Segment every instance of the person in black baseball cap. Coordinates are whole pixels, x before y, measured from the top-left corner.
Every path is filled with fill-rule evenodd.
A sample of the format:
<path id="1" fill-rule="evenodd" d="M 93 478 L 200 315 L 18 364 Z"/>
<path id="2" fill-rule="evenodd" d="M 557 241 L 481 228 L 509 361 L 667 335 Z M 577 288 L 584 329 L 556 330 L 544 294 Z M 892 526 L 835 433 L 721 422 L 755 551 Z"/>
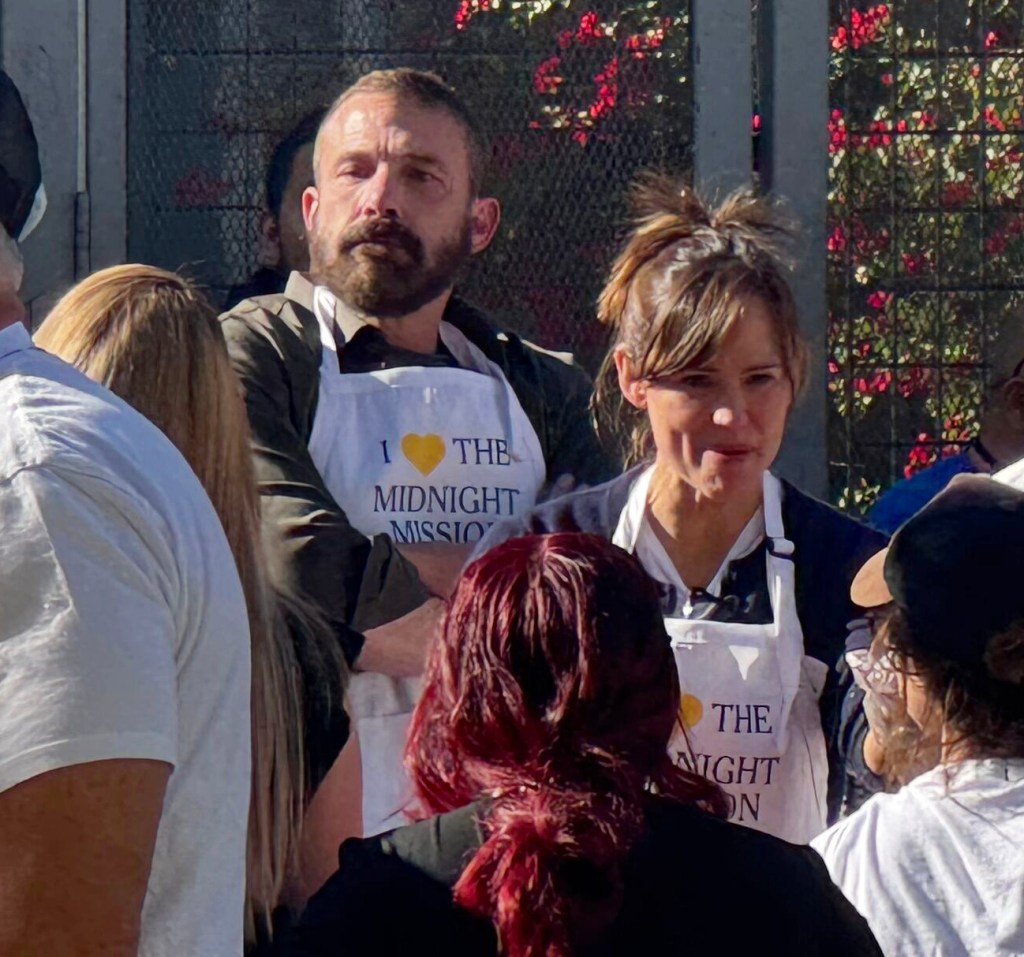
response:
<path id="1" fill-rule="evenodd" d="M 43 186 L 38 144 L 27 111 L 17 88 L 8 75 L 0 70 L 0 228 L 0 329 L 24 318 L 24 309 L 18 296 L 23 274 L 22 258 L 18 246 L 38 224 L 46 207 L 46 194 Z"/>
<path id="2" fill-rule="evenodd" d="M 868 660 L 858 679 L 866 689 L 865 710 L 885 757 L 889 780 L 905 784 L 897 793 L 879 795 L 813 842 L 839 885 L 870 923 L 886 955 L 1024 954 L 1024 681 L 1024 493 L 985 476 L 961 475 L 897 532 L 889 546 L 862 566 L 850 590 L 854 602 L 870 610 L 875 633 Z"/>
<path id="3" fill-rule="evenodd" d="M 862 608 L 873 608 L 893 604 L 904 621 L 903 633 L 912 645 L 904 650 L 909 656 L 946 659 L 973 673 L 973 683 L 1000 680 L 990 661 L 992 641 L 1013 623 L 1024 620 L 1024 492 L 982 476 L 958 476 L 949 487 L 899 530 L 887 548 L 877 553 L 860 570 L 851 587 L 851 599 Z"/>

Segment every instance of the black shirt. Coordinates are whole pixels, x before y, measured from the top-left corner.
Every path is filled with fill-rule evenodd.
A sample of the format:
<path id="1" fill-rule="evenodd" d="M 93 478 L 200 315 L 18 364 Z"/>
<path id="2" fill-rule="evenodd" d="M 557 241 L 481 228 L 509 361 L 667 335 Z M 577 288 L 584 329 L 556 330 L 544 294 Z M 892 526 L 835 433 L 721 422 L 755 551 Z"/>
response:
<path id="1" fill-rule="evenodd" d="M 339 372 L 343 374 L 367 373 L 387 369 L 410 367 L 437 368 L 459 368 L 459 363 L 444 344 L 439 342 L 437 351 L 432 355 L 415 352 L 391 345 L 378 328 L 367 325 L 358 331 L 338 352 Z"/>
<path id="2" fill-rule="evenodd" d="M 647 831 L 628 853 L 623 869 L 624 900 L 616 918 L 597 940 L 576 949 L 584 957 L 661 954 L 714 955 L 786 955 L 790 957 L 876 957 L 881 953 L 867 925 L 832 882 L 816 852 L 712 817 L 694 808 L 652 799 L 647 814 Z M 475 805 L 371 839 L 346 841 L 340 852 L 341 868 L 311 901 L 299 925 L 281 933 L 275 953 L 280 957 L 442 954 L 452 957 L 496 957 L 497 943 L 493 924 L 454 905 L 450 890 L 483 840 L 479 822 L 485 806 Z"/>

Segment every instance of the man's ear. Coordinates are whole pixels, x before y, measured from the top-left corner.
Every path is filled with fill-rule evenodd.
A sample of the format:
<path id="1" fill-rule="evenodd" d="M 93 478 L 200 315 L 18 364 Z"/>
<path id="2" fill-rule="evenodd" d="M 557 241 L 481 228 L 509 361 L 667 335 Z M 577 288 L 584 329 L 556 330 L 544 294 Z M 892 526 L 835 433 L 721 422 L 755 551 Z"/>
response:
<path id="1" fill-rule="evenodd" d="M 623 395 L 630 404 L 639 409 L 647 409 L 647 380 L 636 377 L 631 360 L 626 352 L 624 347 L 620 345 L 615 348 L 613 355 L 617 373 L 620 389 Z"/>
<path id="2" fill-rule="evenodd" d="M 302 193 L 301 203 L 303 220 L 307 235 L 311 234 L 313 230 L 313 226 L 319 203 L 319 194 L 316 186 L 309 186 Z"/>
<path id="3" fill-rule="evenodd" d="M 483 251 L 491 243 L 500 222 L 500 202 L 494 197 L 482 197 L 473 200 L 471 212 L 471 253 L 476 254 Z"/>
<path id="4" fill-rule="evenodd" d="M 280 264 L 281 258 L 280 233 L 278 221 L 270 211 L 264 211 L 261 218 L 259 242 L 259 250 L 258 259 L 259 265 L 270 268 L 277 268 Z"/>
<path id="5" fill-rule="evenodd" d="M 1024 433 L 1024 378 L 1014 377 L 1005 383 L 1001 388 L 1000 393 L 1001 404 L 1011 424 L 1017 432 Z"/>

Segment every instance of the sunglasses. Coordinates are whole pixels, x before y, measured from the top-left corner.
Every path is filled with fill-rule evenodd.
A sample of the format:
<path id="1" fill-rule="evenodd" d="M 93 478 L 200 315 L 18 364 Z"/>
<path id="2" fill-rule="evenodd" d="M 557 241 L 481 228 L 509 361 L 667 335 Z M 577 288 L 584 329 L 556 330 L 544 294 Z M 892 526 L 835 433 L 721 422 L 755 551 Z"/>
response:
<path id="1" fill-rule="evenodd" d="M 847 653 L 847 659 L 855 684 L 864 691 L 883 696 L 898 695 L 900 686 L 899 679 L 900 673 L 896 667 L 893 655 L 886 649 L 879 654 L 874 651 L 879 642 L 873 641 L 870 648 L 859 649 L 856 653 Z M 866 616 L 873 638 L 877 637 L 880 628 L 884 625 L 885 615 L 873 615 L 869 613 Z"/>

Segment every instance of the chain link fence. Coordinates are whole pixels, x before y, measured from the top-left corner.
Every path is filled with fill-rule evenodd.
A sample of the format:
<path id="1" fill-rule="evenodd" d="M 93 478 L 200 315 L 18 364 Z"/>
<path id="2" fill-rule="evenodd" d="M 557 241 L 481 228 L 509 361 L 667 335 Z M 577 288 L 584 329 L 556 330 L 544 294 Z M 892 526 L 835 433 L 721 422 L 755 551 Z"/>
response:
<path id="1" fill-rule="evenodd" d="M 828 251 L 830 426 L 830 479 L 834 499 L 846 508 L 864 512 L 885 487 L 942 457 L 958 453 L 976 433 L 986 393 L 1020 335 L 1006 336 L 1008 322 L 1022 323 L 1020 308 L 1024 292 L 1024 127 L 1024 5 L 1006 0 L 925 0 L 872 4 L 831 0 L 831 92 Z"/>
<path id="2" fill-rule="evenodd" d="M 690 171 L 693 115 L 688 5 L 564 0 L 386 0 L 292 0 L 129 0 L 129 250 L 131 258 L 189 271 L 219 299 L 257 267 L 264 171 L 275 142 L 302 116 L 370 69 L 400 65 L 434 69 L 460 90 L 493 142 L 490 186 L 505 208 L 499 237 L 464 279 L 463 292 L 497 318 L 546 346 L 571 349 L 593 370 L 605 340 L 593 319 L 593 304 L 623 221 L 626 187 L 638 170 Z M 883 488 L 942 456 L 956 453 L 976 433 L 1002 327 L 1024 298 L 1023 5 L 1009 0 L 899 0 L 871 5 L 853 0 L 830 0 L 829 339 L 830 481 L 833 500 L 854 511 L 866 511 Z"/>
<path id="3" fill-rule="evenodd" d="M 594 321 L 594 302 L 624 217 L 626 186 L 640 169 L 651 167 L 684 172 L 691 168 L 692 103 L 689 62 L 689 10 L 686 3 L 514 2 L 495 0 L 288 0 L 129 0 L 129 258 L 185 271 L 205 284 L 217 301 L 257 267 L 264 172 L 275 143 L 308 111 L 327 102 L 362 73 L 381 67 L 406 66 L 435 70 L 456 87 L 479 118 L 492 143 L 491 188 L 503 203 L 503 222 L 496 242 L 472 267 L 463 284 L 464 294 L 504 323 L 548 347 L 571 349 L 593 370 L 605 342 Z"/>

